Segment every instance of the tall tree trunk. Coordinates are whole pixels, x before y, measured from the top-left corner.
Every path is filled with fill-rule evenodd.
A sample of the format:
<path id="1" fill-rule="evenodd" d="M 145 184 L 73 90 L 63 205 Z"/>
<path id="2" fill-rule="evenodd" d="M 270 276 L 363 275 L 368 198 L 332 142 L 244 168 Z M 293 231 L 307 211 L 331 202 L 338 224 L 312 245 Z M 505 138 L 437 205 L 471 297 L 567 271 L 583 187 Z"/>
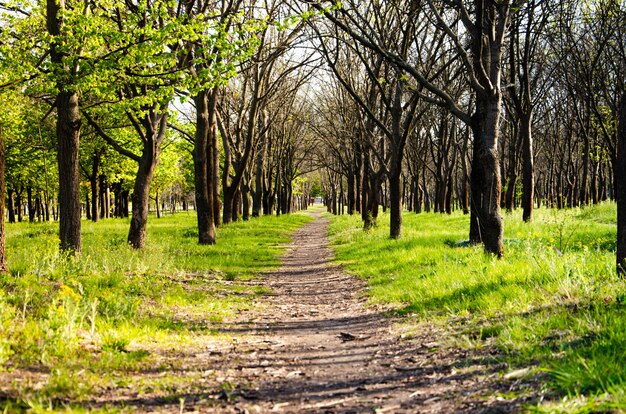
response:
<path id="1" fill-rule="evenodd" d="M 447 188 L 445 202 L 445 213 L 448 214 L 452 214 L 452 198 L 454 190 L 453 179 L 453 172 L 452 170 L 448 172 L 447 183 Z"/>
<path id="2" fill-rule="evenodd" d="M 263 169 L 264 165 L 265 151 L 266 146 L 264 140 L 262 140 L 255 160 L 255 169 L 254 190 L 252 193 L 252 217 L 258 217 L 261 215 L 263 208 L 263 183 L 264 173 Z"/>
<path id="3" fill-rule="evenodd" d="M 242 183 L 241 193 L 242 219 L 244 221 L 249 221 L 250 217 L 250 185 L 246 183 Z"/>
<path id="4" fill-rule="evenodd" d="M 59 225 L 60 249 L 71 254 L 81 250 L 81 213 L 79 163 L 79 152 L 81 120 L 78 94 L 62 80 L 58 80 L 57 85 L 59 92 L 56 97 L 57 119 L 56 129 L 58 153 L 57 157 L 59 177 Z M 60 36 L 62 23 L 61 12 L 65 5 L 65 0 L 47 0 L 47 31 L 52 36 Z M 63 53 L 60 45 L 53 43 L 50 52 L 52 62 L 58 66 L 59 75 L 64 74 L 60 79 L 66 79 L 73 69 L 67 68 Z"/>
<path id="5" fill-rule="evenodd" d="M 99 220 L 98 207 L 98 183 L 97 176 L 91 176 L 89 180 L 90 182 L 91 201 L 90 205 L 86 206 L 87 218 L 89 220 L 96 222 Z"/>
<path id="6" fill-rule="evenodd" d="M 138 169 L 131 198 L 132 204 L 132 215 L 128 237 L 128 242 L 132 247 L 137 249 L 141 248 L 145 245 L 146 233 L 149 209 L 149 190 L 156 165 L 154 161 L 156 154 L 152 156 L 143 157 L 139 163 Z"/>
<path id="7" fill-rule="evenodd" d="M 469 199 L 469 194 L 470 180 L 469 167 L 467 164 L 467 156 L 469 149 L 469 141 L 470 135 L 469 130 L 470 129 L 466 128 L 465 137 L 463 140 L 463 149 L 461 152 L 461 173 L 463 177 L 463 181 L 461 184 L 461 207 L 463 210 L 463 214 L 469 214 L 470 210 Z"/>
<path id="8" fill-rule="evenodd" d="M 5 231 L 5 168 L 6 156 L 5 151 L 3 131 L 0 128 L 0 273 L 7 273 L 9 270 L 6 254 Z"/>
<path id="9" fill-rule="evenodd" d="M 99 218 L 98 211 L 98 178 L 100 167 L 101 155 L 100 151 L 96 151 L 92 157 L 92 169 L 90 177 L 89 177 L 91 189 L 91 210 L 90 219 L 94 222 L 98 222 Z M 86 209 L 89 210 L 89 208 Z"/>
<path id="10" fill-rule="evenodd" d="M 210 111 L 209 106 L 215 103 L 215 99 L 209 99 L 207 92 L 201 91 L 194 98 L 196 109 L 196 131 L 194 139 L 194 170 L 195 198 L 198 228 L 198 243 L 204 245 L 216 244 L 216 233 L 213 204 L 214 192 L 213 194 L 212 164 L 211 159 L 213 152 L 209 144 L 213 120 L 209 117 L 212 113 L 215 117 L 215 111 Z"/>
<path id="11" fill-rule="evenodd" d="M 622 277 L 626 277 L 626 93 L 622 94 L 618 118 L 617 147 L 617 162 L 615 176 L 617 203 L 617 248 L 616 259 L 617 273 Z"/>
<path id="12" fill-rule="evenodd" d="M 151 124 L 150 131 L 150 135 L 146 134 L 146 140 L 143 147 L 142 154 L 138 161 L 138 169 L 134 185 L 132 197 L 132 214 L 128 238 L 129 244 L 134 248 L 138 249 L 143 247 L 145 243 L 149 208 L 149 192 L 150 186 L 159 158 L 161 144 L 166 134 L 167 118 L 167 114 L 163 112 L 158 113 L 153 109 L 146 115 L 146 124 Z"/>
<path id="13" fill-rule="evenodd" d="M 77 94 L 73 92 L 60 92 L 57 97 L 57 109 L 58 113 L 57 124 L 59 188 L 58 206 L 59 204 L 60 246 L 61 250 L 71 253 L 80 252 L 82 246 L 81 233 L 81 214 L 80 191 L 79 160 L 79 148 L 81 121 Z"/>
<path id="14" fill-rule="evenodd" d="M 106 177 L 102 174 L 98 176 L 99 185 L 98 186 L 98 192 L 99 196 L 96 199 L 98 200 L 99 212 L 101 218 L 107 218 L 106 193 Z"/>
<path id="15" fill-rule="evenodd" d="M 7 206 L 9 218 L 9 223 L 15 223 L 15 212 L 13 200 L 13 192 L 15 192 L 11 189 L 8 189 L 7 194 L 7 198 L 8 206 Z M 1 140 L 3 138 L 1 137 L 0 137 Z"/>
<path id="16" fill-rule="evenodd" d="M 348 197 L 347 195 L 348 203 L 348 214 L 353 215 L 356 210 L 356 199 L 355 186 L 356 178 L 354 173 L 355 172 L 351 170 L 348 174 L 347 181 L 347 185 Z"/>
<path id="17" fill-rule="evenodd" d="M 497 142 L 499 133 L 499 121 L 501 102 L 501 96 L 497 93 L 495 96 L 477 97 L 477 111 L 472 117 L 472 126 L 474 137 L 474 157 L 472 165 L 472 210 L 474 219 L 470 228 L 470 240 L 477 235 L 472 234 L 473 226 L 478 226 L 478 235 L 483 243 L 485 251 L 492 253 L 499 257 L 503 256 L 503 225 L 500 208 L 501 186 L 500 168 Z"/>
<path id="18" fill-rule="evenodd" d="M 33 197 L 32 188 L 30 185 L 26 188 L 27 194 L 27 202 L 28 212 L 29 222 L 34 222 L 35 216 L 36 210 L 35 212 L 35 207 L 33 201 Z"/>
<path id="19" fill-rule="evenodd" d="M 394 168 L 389 177 L 390 205 L 390 238 L 397 239 L 401 237 L 402 229 L 402 212 L 403 208 L 402 201 L 401 172 L 401 168 Z"/>
<path id="20" fill-rule="evenodd" d="M 23 217 L 21 216 L 23 215 L 22 210 L 22 196 L 23 188 L 20 188 L 19 191 L 16 191 L 16 209 L 18 217 L 18 222 L 22 222 Z"/>
<path id="21" fill-rule="evenodd" d="M 157 218 L 161 218 L 161 214 L 160 199 L 159 193 L 160 192 L 156 191 L 155 198 L 156 214 Z"/>
<path id="22" fill-rule="evenodd" d="M 526 222 L 531 222 L 532 220 L 534 201 L 534 169 L 532 127 L 532 112 L 521 117 L 522 151 L 522 179 L 523 191 L 522 198 L 523 220 Z"/>

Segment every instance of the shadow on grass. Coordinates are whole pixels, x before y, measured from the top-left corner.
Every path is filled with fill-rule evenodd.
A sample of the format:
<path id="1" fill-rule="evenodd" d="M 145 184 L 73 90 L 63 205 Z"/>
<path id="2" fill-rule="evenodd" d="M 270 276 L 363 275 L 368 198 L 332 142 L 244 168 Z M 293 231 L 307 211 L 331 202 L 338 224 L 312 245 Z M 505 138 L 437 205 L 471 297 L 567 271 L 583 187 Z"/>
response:
<path id="1" fill-rule="evenodd" d="M 313 332 L 337 333 L 348 328 L 353 332 L 376 330 L 387 317 L 382 312 L 369 315 L 269 323 L 259 322 L 247 324 L 208 324 L 202 329 L 215 329 L 220 333 L 251 337 L 251 340 L 234 343 L 218 352 L 207 352 L 201 356 L 181 350 L 170 355 L 163 356 L 160 364 L 133 369 L 132 376 L 141 376 L 143 385 L 161 392 L 152 392 L 139 389 L 128 392 L 124 386 L 117 389 L 100 389 L 77 400 L 58 398 L 44 401 L 57 409 L 69 407 L 99 410 L 131 408 L 140 411 L 175 411 L 180 407 L 201 412 L 239 412 L 256 406 L 266 413 L 276 404 L 282 404 L 283 410 L 308 413 L 329 412 L 370 412 L 387 404 L 388 395 L 403 396 L 402 404 L 396 409 L 417 412 L 427 406 L 436 409 L 439 400 L 461 401 L 462 412 L 518 412 L 522 404 L 534 401 L 523 389 L 528 383 L 503 381 L 499 374 L 505 367 L 493 352 L 471 352 L 423 345 L 422 341 L 433 338 L 425 337 L 402 340 L 386 337 L 343 342 L 340 338 L 317 346 L 307 343 L 284 346 L 263 340 L 268 337 L 309 335 Z M 0 397 L 0 407 L 12 412 L 28 411 L 30 403 L 14 399 L 6 394 Z M 203 372 L 233 373 L 223 378 L 214 377 L 198 382 Z M 197 330 L 196 324 L 190 321 L 179 321 L 176 329 Z M 175 378 L 178 382 L 174 385 L 158 387 L 159 381 L 165 378 Z M 256 354 L 266 349 L 261 360 Z M 167 358 L 178 363 L 168 366 Z M 337 348 L 342 348 L 341 357 L 337 357 Z M 308 375 L 297 374 L 307 368 Z M 333 375 L 348 370 L 348 375 Z"/>

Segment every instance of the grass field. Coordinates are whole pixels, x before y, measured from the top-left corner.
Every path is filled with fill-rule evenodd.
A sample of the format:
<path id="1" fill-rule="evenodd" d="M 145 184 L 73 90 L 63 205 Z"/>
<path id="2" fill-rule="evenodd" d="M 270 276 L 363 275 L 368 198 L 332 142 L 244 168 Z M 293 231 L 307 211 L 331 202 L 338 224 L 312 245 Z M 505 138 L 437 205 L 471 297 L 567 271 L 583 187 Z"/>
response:
<path id="1" fill-rule="evenodd" d="M 537 210 L 533 224 L 522 223 L 520 212 L 505 216 L 505 257 L 499 260 L 482 252 L 482 247 L 465 247 L 470 219 L 460 213 L 450 215 L 405 213 L 402 239 L 393 241 L 388 238 L 388 216 L 382 216 L 376 229 L 364 233 L 358 216 L 335 216 L 331 226 L 331 238 L 338 260 L 349 271 L 368 280 L 371 302 L 391 304 L 397 313 L 413 323 L 434 321 L 450 327 L 449 344 L 468 348 L 497 347 L 500 357 L 513 370 L 528 368 L 528 375 L 547 379 L 541 381 L 547 400 L 528 410 L 544 412 L 573 412 L 626 411 L 626 282 L 616 277 L 615 269 L 615 204 L 606 204 L 591 208 L 570 210 Z"/>
<path id="2" fill-rule="evenodd" d="M 260 272 L 276 266 L 291 232 L 310 219 L 307 215 L 271 216 L 234 223 L 219 229 L 217 246 L 198 246 L 195 213 L 189 212 L 158 219 L 151 217 L 148 227 L 149 234 L 146 248 L 136 252 L 125 243 L 129 220 L 109 219 L 97 223 L 83 222 L 83 253 L 78 257 L 63 257 L 58 252 L 57 223 L 20 223 L 7 225 L 7 250 L 11 272 L 0 277 L 0 380 L 0 411 L 11 412 L 23 410 L 46 411 L 46 407 L 63 405 L 63 400 L 78 403 L 74 408 L 80 410 L 80 401 L 89 395 L 95 385 L 118 387 L 130 382 L 128 375 L 141 367 L 159 365 L 154 353 L 194 346 L 216 337 L 215 324 L 250 306 L 253 298 L 265 291 L 247 282 Z M 134 385 L 138 388 L 167 387 L 175 378 L 160 377 L 156 383 Z M 46 374 L 42 384 L 38 373 Z"/>

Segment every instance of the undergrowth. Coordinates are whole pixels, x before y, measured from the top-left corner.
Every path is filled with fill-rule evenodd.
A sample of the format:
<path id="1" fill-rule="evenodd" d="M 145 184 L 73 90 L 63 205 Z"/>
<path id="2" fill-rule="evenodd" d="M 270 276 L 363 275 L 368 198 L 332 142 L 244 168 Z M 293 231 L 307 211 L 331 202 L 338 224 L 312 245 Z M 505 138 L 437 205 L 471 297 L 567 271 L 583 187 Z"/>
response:
<path id="1" fill-rule="evenodd" d="M 246 282 L 260 272 L 278 265 L 278 258 L 293 231 L 311 218 L 302 214 L 256 218 L 248 222 L 238 222 L 219 228 L 217 245 L 198 246 L 195 214 L 188 212 L 149 221 L 147 246 L 138 252 L 125 243 L 129 220 L 109 219 L 97 223 L 83 222 L 83 252 L 77 257 L 61 255 L 58 250 L 57 223 L 19 223 L 6 225 L 10 274 L 0 276 L 0 378 L 0 411 L 11 412 L 26 410 L 42 413 L 51 408 L 62 411 L 81 410 L 81 402 L 88 401 L 93 390 L 125 386 L 133 372 L 156 367 L 161 363 L 156 355 L 204 345 L 210 339 L 219 338 L 219 322 L 250 306 L 253 298 L 265 290 Z M 144 388 L 152 389 L 169 380 L 161 376 L 156 384 L 146 384 Z M 118 410 L 104 407 L 103 412 Z"/>
<path id="2" fill-rule="evenodd" d="M 523 223 L 519 213 L 505 215 L 505 257 L 500 260 L 484 253 L 481 246 L 468 246 L 469 217 L 458 213 L 447 215 L 431 213 L 416 214 L 405 212 L 402 239 L 392 241 L 388 236 L 388 217 L 383 214 L 374 230 L 363 232 L 359 217 L 341 216 L 334 218 L 331 227 L 331 237 L 337 259 L 351 272 L 367 279 L 372 302 L 394 304 L 398 314 L 417 321 L 437 320 L 451 329 L 451 341 L 470 347 L 496 346 L 511 369 L 533 367 L 533 372 L 546 373 L 548 380 L 540 392 L 553 398 L 528 409 L 544 412 L 626 411 L 626 283 L 615 274 L 616 211 L 614 203 L 599 206 L 572 210 L 536 210 L 533 224 Z"/>

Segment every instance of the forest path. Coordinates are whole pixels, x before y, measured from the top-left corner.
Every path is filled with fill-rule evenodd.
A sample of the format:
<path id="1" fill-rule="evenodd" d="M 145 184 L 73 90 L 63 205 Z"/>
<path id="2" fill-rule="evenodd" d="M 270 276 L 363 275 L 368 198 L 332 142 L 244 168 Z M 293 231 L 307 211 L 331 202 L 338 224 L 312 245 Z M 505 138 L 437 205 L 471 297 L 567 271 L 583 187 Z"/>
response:
<path id="1" fill-rule="evenodd" d="M 183 347 L 159 356 L 153 369 L 137 373 L 133 383 L 145 383 L 168 377 L 170 382 L 140 392 L 132 386 L 104 392 L 92 401 L 99 406 L 126 406 L 134 412 L 187 413 L 493 413 L 516 412 L 520 410 L 520 399 L 509 397 L 516 386 L 514 380 L 503 381 L 501 372 L 507 368 L 493 362 L 488 352 L 476 353 L 443 345 L 439 342 L 446 334 L 442 327 L 421 323 L 417 333 L 405 336 L 382 309 L 366 304 L 366 287 L 363 281 L 347 274 L 334 263 L 327 237 L 329 222 L 320 209 L 313 209 L 314 219 L 294 233 L 278 270 L 261 275 L 254 283 L 270 289 L 272 294 L 261 296 L 259 305 L 243 312 L 234 319 L 213 326 L 225 340 L 206 343 L 203 349 L 190 349 Z"/>
<path id="2" fill-rule="evenodd" d="M 365 413 L 398 413 L 505 412 L 516 411 L 520 408 L 494 395 L 495 367 L 486 367 L 479 361 L 471 361 L 463 351 L 440 348 L 435 327 L 404 340 L 381 310 L 365 305 L 365 282 L 343 272 L 340 267 L 332 263 L 333 254 L 329 248 L 327 235 L 329 222 L 318 210 L 313 213 L 316 219 L 294 233 L 292 242 L 283 257 L 281 268 L 262 277 L 260 282 L 271 289 L 272 295 L 263 298 L 268 301 L 243 330 L 241 338 L 234 337 L 237 343 L 234 359 L 222 354 L 222 364 L 229 365 L 230 381 L 239 385 L 222 397 L 226 400 L 215 408 L 216 412 Z M 233 329 L 236 334 L 241 327 L 235 323 Z"/>

